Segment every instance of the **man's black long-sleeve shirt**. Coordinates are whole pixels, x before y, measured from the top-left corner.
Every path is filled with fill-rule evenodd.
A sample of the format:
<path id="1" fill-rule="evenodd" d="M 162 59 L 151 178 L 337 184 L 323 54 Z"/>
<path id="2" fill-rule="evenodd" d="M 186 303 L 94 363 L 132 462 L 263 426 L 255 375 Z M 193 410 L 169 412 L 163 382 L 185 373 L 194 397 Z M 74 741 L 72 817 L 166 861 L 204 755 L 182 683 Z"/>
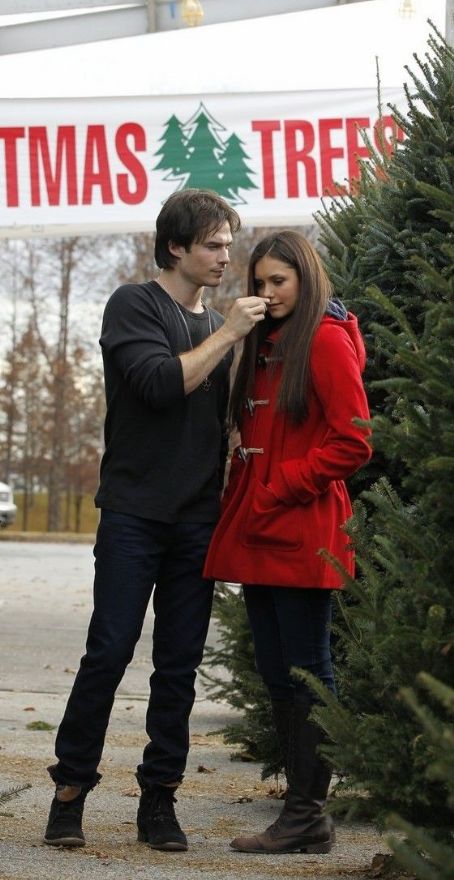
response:
<path id="1" fill-rule="evenodd" d="M 220 490 L 227 449 L 226 419 L 232 351 L 227 354 L 210 375 L 210 389 L 200 387 L 185 396 L 182 366 L 178 354 L 191 349 L 188 331 L 175 303 L 156 281 L 139 284 L 126 284 L 116 290 L 106 305 L 100 341 L 103 357 L 107 411 L 105 425 L 105 451 L 101 464 L 100 486 L 95 498 L 95 506 L 166 522 L 210 522 L 218 519 Z M 210 308 L 211 328 L 213 332 L 223 324 L 223 316 Z M 207 316 L 195 316 L 206 325 L 206 336 L 210 332 Z"/>

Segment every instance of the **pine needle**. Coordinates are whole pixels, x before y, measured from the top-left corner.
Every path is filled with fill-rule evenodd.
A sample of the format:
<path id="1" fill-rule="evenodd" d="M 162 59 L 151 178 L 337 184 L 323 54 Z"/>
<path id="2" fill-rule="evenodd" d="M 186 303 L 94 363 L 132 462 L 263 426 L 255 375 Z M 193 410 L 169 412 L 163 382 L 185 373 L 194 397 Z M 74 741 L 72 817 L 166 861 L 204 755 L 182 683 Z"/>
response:
<path id="1" fill-rule="evenodd" d="M 18 785 L 0 792 L 0 806 L 8 802 L 17 796 L 24 791 L 32 787 L 30 783 L 23 783 L 25 784 Z"/>

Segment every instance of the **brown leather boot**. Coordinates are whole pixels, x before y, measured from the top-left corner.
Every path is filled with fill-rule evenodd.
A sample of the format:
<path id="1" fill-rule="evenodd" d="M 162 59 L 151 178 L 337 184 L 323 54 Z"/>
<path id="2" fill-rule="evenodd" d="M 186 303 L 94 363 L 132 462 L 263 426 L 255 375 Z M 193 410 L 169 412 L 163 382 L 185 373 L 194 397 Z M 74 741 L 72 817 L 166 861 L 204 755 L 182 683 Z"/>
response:
<path id="1" fill-rule="evenodd" d="M 335 840 L 334 824 L 331 817 L 323 813 L 331 777 L 331 770 L 318 754 L 317 749 L 325 737 L 319 727 L 308 720 L 310 705 L 303 703 L 295 703 L 290 730 L 289 785 L 283 809 L 278 819 L 263 832 L 247 837 L 237 837 L 231 843 L 232 848 L 238 851 L 270 854 L 299 852 L 308 853 L 329 853 Z"/>

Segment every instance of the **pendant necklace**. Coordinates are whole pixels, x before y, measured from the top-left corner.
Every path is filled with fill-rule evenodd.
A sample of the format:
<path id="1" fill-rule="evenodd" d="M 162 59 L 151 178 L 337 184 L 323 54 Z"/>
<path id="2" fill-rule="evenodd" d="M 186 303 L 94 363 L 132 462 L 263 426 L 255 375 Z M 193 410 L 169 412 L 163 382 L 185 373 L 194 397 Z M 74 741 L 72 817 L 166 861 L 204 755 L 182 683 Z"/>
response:
<path id="1" fill-rule="evenodd" d="M 187 321 L 183 311 L 178 302 L 171 297 L 170 297 L 175 306 L 180 317 L 184 325 L 191 350 L 193 350 L 193 345 Z M 201 301 L 204 310 L 208 316 L 209 337 L 213 333 L 212 326 L 210 310 L 203 301 Z M 207 391 L 211 390 L 212 383 L 208 376 L 206 376 L 199 386 L 202 390 Z"/>

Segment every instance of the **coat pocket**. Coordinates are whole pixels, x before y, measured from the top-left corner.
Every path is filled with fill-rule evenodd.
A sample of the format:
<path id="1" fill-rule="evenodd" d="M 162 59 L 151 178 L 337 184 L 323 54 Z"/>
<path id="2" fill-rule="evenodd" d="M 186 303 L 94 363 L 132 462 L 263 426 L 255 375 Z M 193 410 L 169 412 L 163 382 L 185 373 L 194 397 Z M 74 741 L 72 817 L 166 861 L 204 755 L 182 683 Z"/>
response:
<path id="1" fill-rule="evenodd" d="M 279 501 L 269 489 L 262 483 L 257 481 L 243 524 L 242 537 L 242 542 L 244 546 L 281 550 L 295 550 L 301 547 L 303 543 L 302 511 L 299 505 L 290 507 Z"/>

